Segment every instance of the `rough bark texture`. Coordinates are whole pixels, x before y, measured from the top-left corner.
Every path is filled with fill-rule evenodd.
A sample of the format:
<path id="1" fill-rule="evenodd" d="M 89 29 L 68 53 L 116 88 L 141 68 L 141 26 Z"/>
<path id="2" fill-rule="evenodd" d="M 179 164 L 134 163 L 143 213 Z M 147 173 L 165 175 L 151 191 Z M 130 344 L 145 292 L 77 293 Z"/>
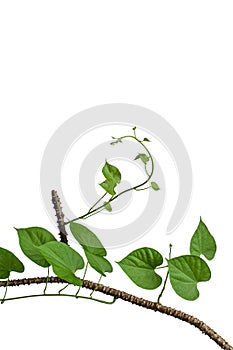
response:
<path id="1" fill-rule="evenodd" d="M 183 312 L 167 306 L 161 304 L 157 302 L 146 300 L 120 290 L 115 289 L 101 284 L 86 280 L 83 280 L 82 288 L 85 288 L 93 291 L 97 291 L 104 294 L 112 297 L 115 299 L 120 299 L 138 306 L 165 314 L 172 317 L 179 319 L 187 323 L 196 327 L 203 333 L 207 335 L 216 343 L 223 349 L 228 350 L 233 350 L 233 347 L 230 345 L 219 335 L 211 328 L 202 321 L 190 315 Z M 35 284 L 48 283 L 68 283 L 58 277 L 38 277 L 36 278 L 27 278 L 15 280 L 5 281 L 0 281 L 0 287 L 7 287 L 18 286 Z M 53 203 L 57 218 L 58 230 L 59 228 L 60 241 L 68 245 L 67 233 L 65 229 L 64 219 L 64 215 L 62 209 L 60 199 L 56 191 L 52 189 L 52 203 Z"/>
<path id="2" fill-rule="evenodd" d="M 129 302 L 138 306 L 162 313 L 167 315 L 181 320 L 187 323 L 196 327 L 203 333 L 207 335 L 216 343 L 223 349 L 228 350 L 233 350 L 233 347 L 229 344 L 219 335 L 211 328 L 202 321 L 186 313 L 167 306 L 163 305 L 159 303 L 143 299 L 128 293 L 101 284 L 86 280 L 83 280 L 83 288 L 100 292 L 106 295 L 114 297 L 116 299 L 120 299 L 124 301 Z M 39 277 L 35 278 L 27 278 L 9 281 L 7 286 L 18 286 L 25 285 L 46 283 L 47 277 Z M 67 282 L 57 277 L 49 277 L 48 283 L 67 283 Z M 6 281 L 0 281 L 0 287 L 5 287 L 7 283 Z"/>
<path id="3" fill-rule="evenodd" d="M 60 232 L 59 234 L 60 236 L 60 241 L 66 244 L 68 244 L 67 233 L 65 229 L 64 219 L 64 215 L 62 209 L 60 199 L 57 193 L 57 191 L 53 190 L 52 191 L 52 203 L 53 203 L 57 218 L 57 222 L 58 228 Z"/>

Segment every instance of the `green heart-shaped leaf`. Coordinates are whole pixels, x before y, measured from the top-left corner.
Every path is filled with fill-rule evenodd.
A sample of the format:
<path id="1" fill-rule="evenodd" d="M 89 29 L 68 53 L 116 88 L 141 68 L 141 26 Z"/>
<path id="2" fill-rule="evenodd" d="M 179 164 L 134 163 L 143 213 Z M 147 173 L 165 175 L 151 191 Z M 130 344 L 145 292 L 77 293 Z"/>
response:
<path id="1" fill-rule="evenodd" d="M 84 250 L 88 261 L 91 267 L 104 276 L 105 276 L 105 272 L 107 272 L 111 273 L 113 270 L 112 266 L 109 261 L 105 258 L 101 256 L 93 254 L 86 250 Z"/>
<path id="2" fill-rule="evenodd" d="M 83 248 L 93 254 L 101 256 L 106 256 L 107 252 L 98 238 L 93 232 L 86 227 L 80 224 L 72 222 L 71 224 L 70 222 L 70 229 L 74 237 L 79 243 Z"/>
<path id="3" fill-rule="evenodd" d="M 13 271 L 21 273 L 24 271 L 24 266 L 23 264 L 13 253 L 6 249 L 2 248 L 0 248 L 0 279 L 5 279 L 9 277 L 11 271 Z"/>
<path id="4" fill-rule="evenodd" d="M 206 281 L 210 280 L 211 276 L 211 272 L 208 266 L 204 260 L 199 257 L 191 255 L 184 255 L 168 260 L 168 264 L 170 280 L 172 286 L 174 290 L 178 295 L 187 300 L 196 300 L 199 296 L 199 292 L 197 288 L 197 283 Z"/>
<path id="5" fill-rule="evenodd" d="M 200 221 L 198 226 L 195 232 L 192 237 L 190 244 L 190 253 L 193 255 L 199 256 L 203 254 L 208 260 L 212 260 L 214 258 L 216 251 L 216 243 L 214 238 L 210 233 L 207 227 L 204 223 L 200 217 Z"/>
<path id="6" fill-rule="evenodd" d="M 112 195 L 112 196 L 116 194 L 115 189 L 115 188 L 117 184 L 114 182 L 110 180 L 107 180 L 103 181 L 103 182 L 99 184 L 106 192 Z"/>
<path id="7" fill-rule="evenodd" d="M 116 184 L 119 184 L 121 180 L 121 174 L 118 168 L 110 164 L 106 161 L 104 166 L 102 170 L 103 175 L 104 175 L 107 180 L 111 181 Z"/>
<path id="8" fill-rule="evenodd" d="M 101 274 L 105 276 L 105 272 L 112 272 L 112 267 L 109 261 L 103 257 L 108 254 L 100 241 L 96 235 L 86 227 L 80 224 L 76 223 L 70 223 L 70 229 L 72 233 L 75 238 L 83 248 L 88 261 L 91 267 Z"/>
<path id="9" fill-rule="evenodd" d="M 138 154 L 135 158 L 134 160 L 140 159 L 145 165 L 149 160 L 150 158 L 145 154 Z"/>
<path id="10" fill-rule="evenodd" d="M 48 242 L 52 241 L 56 241 L 55 237 L 47 230 L 43 228 L 39 227 L 29 227 L 31 228 L 26 228 L 16 229 L 17 233 L 18 233 L 19 243 L 22 250 L 25 255 L 34 262 L 39 265 L 43 267 L 47 267 L 50 265 L 43 256 L 37 248 L 38 247 Z"/>
<path id="11" fill-rule="evenodd" d="M 117 262 L 122 269 L 135 284 L 140 287 L 146 289 L 154 289 L 160 286 L 162 279 L 158 274 L 154 271 L 156 267 L 162 264 L 163 260 L 161 254 L 154 249 L 145 247 L 144 248 L 140 248 L 133 251 L 123 259 L 119 262 Z"/>
<path id="12" fill-rule="evenodd" d="M 102 170 L 102 172 L 106 180 L 99 184 L 102 188 L 104 188 L 106 192 L 112 195 L 116 195 L 115 188 L 120 182 L 121 180 L 121 174 L 118 168 L 110 164 L 106 161 L 104 166 Z"/>
<path id="13" fill-rule="evenodd" d="M 79 253 L 65 243 L 59 242 L 49 242 L 37 248 L 44 257 L 52 266 L 54 273 L 59 277 L 63 279 L 72 284 L 80 286 L 82 285 L 82 281 L 80 278 L 76 277 L 74 273 L 78 270 L 83 269 L 84 265 L 83 259 Z"/>

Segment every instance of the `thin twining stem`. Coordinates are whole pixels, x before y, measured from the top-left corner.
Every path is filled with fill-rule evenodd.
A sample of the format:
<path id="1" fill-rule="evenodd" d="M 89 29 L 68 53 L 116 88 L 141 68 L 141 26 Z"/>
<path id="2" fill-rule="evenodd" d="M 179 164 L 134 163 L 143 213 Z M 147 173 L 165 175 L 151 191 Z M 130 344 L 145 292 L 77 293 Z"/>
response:
<path id="1" fill-rule="evenodd" d="M 87 271 L 89 264 L 87 261 L 85 268 L 82 280 L 84 280 L 86 276 Z M 77 297 L 80 291 L 82 286 L 79 286 L 79 287 L 76 293 L 76 295 Z"/>
<path id="2" fill-rule="evenodd" d="M 151 162 L 151 172 L 147 174 L 147 179 L 145 180 L 141 183 L 133 187 L 129 187 L 129 188 L 111 197 L 107 203 L 111 203 L 111 202 L 116 200 L 117 198 L 130 191 L 137 190 L 141 187 L 148 183 L 153 175 L 154 171 L 154 161 L 152 155 L 149 150 L 144 144 L 142 140 L 141 142 L 137 137 L 131 135 L 127 135 L 120 138 L 122 140 L 128 138 L 134 139 L 136 141 L 142 146 L 147 153 L 149 158 Z M 86 213 L 74 219 L 67 222 L 65 222 L 65 225 L 78 220 L 84 219 L 95 214 L 101 210 L 99 209 L 103 209 L 105 208 L 105 204 L 103 204 L 98 207 L 94 209 L 90 210 Z M 147 187 L 150 188 L 151 186 Z"/>
<path id="3" fill-rule="evenodd" d="M 101 274 L 97 283 L 98 284 L 100 284 L 100 282 L 103 276 Z M 95 291 L 96 290 L 92 290 L 91 294 L 90 292 L 90 297 L 92 297 L 92 296 Z"/>
<path id="4" fill-rule="evenodd" d="M 159 303 L 164 292 L 166 287 L 167 282 L 169 275 L 169 268 L 168 270 L 165 278 L 163 287 L 158 297 L 157 302 Z M 169 259 L 171 259 L 171 255 L 172 245 L 171 243 L 169 246 Z"/>
<path id="5" fill-rule="evenodd" d="M 84 299 L 91 300 L 102 303 L 110 305 L 114 303 L 115 303 L 116 299 L 114 297 L 112 301 L 108 301 L 100 299 L 84 296 L 79 296 L 71 294 L 59 294 L 61 293 L 55 294 L 46 294 L 44 293 L 42 294 L 26 295 L 17 297 L 13 297 L 9 298 L 0 299 L 0 301 L 5 301 L 3 302 L 10 301 L 29 298 L 38 297 L 45 297 L 43 296 L 50 297 L 60 296 L 67 297 L 72 297 L 76 299 Z"/>
<path id="6" fill-rule="evenodd" d="M 65 290 L 70 284 L 68 283 L 64 286 L 66 287 L 61 288 L 58 292 L 58 294 L 62 294 L 60 293 Z"/>
<path id="7" fill-rule="evenodd" d="M 107 194 L 107 193 L 106 191 L 103 195 L 103 196 L 100 197 L 92 206 L 89 210 L 88 212 L 90 213 L 96 206 Z"/>
<path id="8" fill-rule="evenodd" d="M 107 286 L 90 281 L 84 279 L 82 287 L 90 290 L 94 290 L 109 296 L 113 296 L 114 300 L 119 299 L 150 310 L 156 311 L 181 320 L 189 324 L 194 326 L 198 329 L 203 333 L 209 336 L 209 338 L 219 345 L 219 347 L 225 350 L 233 350 L 233 347 L 210 327 L 202 321 L 186 313 L 167 306 L 161 304 L 157 302 L 146 300 L 120 290 L 115 289 Z M 15 286 L 46 283 L 47 277 L 41 277 L 39 278 L 28 278 L 16 280 L 4 281 L 0 281 L 0 287 L 5 287 L 8 283 L 8 287 Z M 67 282 L 57 277 L 49 277 L 48 283 L 67 283 Z M 38 296 L 49 296 L 49 294 L 41 294 Z M 90 300 L 94 300 L 94 298 L 90 298 Z M 54 294 L 57 296 L 58 294 Z"/>
<path id="9" fill-rule="evenodd" d="M 0 299 L 1 300 L 1 304 L 3 304 L 5 302 L 8 288 L 9 282 L 9 276 L 8 278 L 5 285 L 5 291 L 4 295 L 2 299 Z"/>
<path id="10" fill-rule="evenodd" d="M 43 293 L 46 294 L 47 286 L 48 286 L 49 274 L 49 266 L 47 272 L 48 270 L 48 272 L 46 280 L 45 287 Z"/>

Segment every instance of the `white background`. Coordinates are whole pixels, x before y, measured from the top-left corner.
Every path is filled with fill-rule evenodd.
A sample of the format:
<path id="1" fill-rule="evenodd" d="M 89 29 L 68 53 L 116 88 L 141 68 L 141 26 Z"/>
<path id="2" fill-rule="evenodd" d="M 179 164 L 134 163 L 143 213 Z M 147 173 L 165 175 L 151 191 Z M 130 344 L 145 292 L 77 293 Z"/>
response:
<path id="1" fill-rule="evenodd" d="M 201 216 L 217 240 L 218 250 L 215 261 L 210 263 L 213 275 L 211 281 L 200 285 L 201 297 L 195 302 L 184 301 L 168 288 L 162 302 L 190 313 L 205 321 L 231 343 L 233 343 L 231 315 L 233 310 L 232 301 L 232 180 L 233 176 L 232 161 L 232 89 L 233 73 L 232 30 L 232 1 L 87 1 L 1 1 L 0 10 L 1 61 L 0 72 L 0 106 L 1 126 L 0 131 L 1 161 L 0 194 L 1 198 L 0 245 L 11 250 L 25 262 L 26 270 L 22 276 L 43 276 L 45 272 L 24 257 L 19 247 L 14 227 L 44 226 L 55 233 L 55 229 L 45 212 L 41 201 L 39 183 L 40 162 L 45 147 L 53 132 L 68 118 L 82 110 L 103 103 L 120 102 L 136 104 L 152 109 L 170 122 L 181 136 L 189 152 L 192 162 L 195 182 L 192 202 L 188 214 L 176 233 L 169 237 L 165 236 L 166 218 L 162 218 L 156 227 L 158 237 L 151 233 L 130 247 L 111 251 L 109 256 L 113 261 L 121 258 L 134 248 L 145 245 L 155 246 L 166 254 L 170 239 L 174 245 L 174 254 L 187 253 L 189 240 Z M 216 345 L 194 328 L 177 320 L 118 301 L 114 307 L 70 298 L 35 298 L 8 302 L 0 306 L 0 326 L 1 332 L 12 348 L 36 349 L 93 348 L 97 349 L 140 348 L 219 349 Z M 144 291 L 134 286 L 116 266 L 114 272 L 105 283 L 151 299 L 155 299 L 155 292 Z M 35 286 L 10 289 L 9 294 L 42 292 L 43 286 Z M 16 278 L 21 278 L 20 274 L 11 274 Z"/>

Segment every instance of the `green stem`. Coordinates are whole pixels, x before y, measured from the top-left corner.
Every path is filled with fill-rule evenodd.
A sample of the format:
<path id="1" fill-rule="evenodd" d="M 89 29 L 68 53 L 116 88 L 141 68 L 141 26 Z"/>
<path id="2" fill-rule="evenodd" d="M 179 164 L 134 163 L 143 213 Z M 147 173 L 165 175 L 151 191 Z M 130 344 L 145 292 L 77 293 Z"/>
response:
<path id="1" fill-rule="evenodd" d="M 95 290 L 94 288 L 90 294 L 91 299 L 93 294 L 96 290 L 96 287 Z M 97 283 L 99 284 L 103 276 L 101 274 Z"/>
<path id="2" fill-rule="evenodd" d="M 133 128 L 134 136 L 136 138 L 137 138 L 136 133 L 136 127 Z"/>
<path id="3" fill-rule="evenodd" d="M 107 301 L 105 300 L 88 297 L 82 296 L 78 296 L 71 294 L 36 294 L 34 295 L 27 295 L 18 297 L 6 298 L 0 299 L 1 303 L 5 302 L 6 301 L 16 300 L 29 298 L 38 297 L 52 297 L 57 296 L 72 297 L 78 299 L 78 298 L 91 300 L 106 304 L 111 305 L 109 304 L 113 304 L 116 300 L 115 296 L 112 301 Z"/>
<path id="4" fill-rule="evenodd" d="M 58 291 L 58 294 L 62 294 L 60 293 L 67 288 L 70 284 L 71 283 L 67 283 L 65 287 L 64 287 Z"/>
<path id="5" fill-rule="evenodd" d="M 82 280 L 84 280 L 86 276 L 87 271 L 89 264 L 88 262 L 87 262 L 84 272 Z M 81 286 L 79 286 L 77 293 L 74 295 L 77 297 L 79 293 L 81 288 L 83 287 Z"/>
<path id="6" fill-rule="evenodd" d="M 148 187 L 140 189 L 134 189 L 137 191 L 141 191 L 146 190 L 151 188 L 151 186 L 148 186 Z"/>
<path id="7" fill-rule="evenodd" d="M 158 297 L 157 302 L 160 303 L 160 300 L 163 294 L 166 287 L 167 279 L 168 281 L 169 272 L 168 270 L 166 276 L 163 287 L 161 291 L 161 292 Z"/>
<path id="8" fill-rule="evenodd" d="M 167 282 L 169 275 L 169 270 L 168 270 L 165 278 L 163 287 L 158 297 L 157 302 L 160 303 L 160 300 L 165 290 Z M 169 259 L 171 259 L 171 252 L 172 246 L 170 243 L 169 248 Z"/>
<path id="9" fill-rule="evenodd" d="M 93 203 L 95 204 L 90 208 L 88 212 L 89 212 L 93 211 L 91 210 L 94 209 L 95 206 L 106 196 L 107 192 L 104 192 L 106 193 L 95 202 L 97 203 Z"/>
<path id="10" fill-rule="evenodd" d="M 0 299 L 1 300 L 1 304 L 3 304 L 7 299 L 6 298 L 7 292 L 9 281 L 9 276 L 6 283 L 6 285 L 5 292 L 3 298 L 4 299 Z"/>
<path id="11" fill-rule="evenodd" d="M 144 169 L 145 167 L 145 171 L 148 177 L 151 175 L 149 174 L 147 169 L 147 165 L 145 163 Z"/>
<path id="12" fill-rule="evenodd" d="M 48 271 L 46 281 L 45 287 L 43 293 L 45 294 L 47 289 L 49 277 L 49 268 L 48 266 Z"/>
<path id="13" fill-rule="evenodd" d="M 161 269 L 169 267 L 168 266 L 167 264 L 166 266 L 158 267 L 155 268 L 157 269 Z"/>
<path id="14" fill-rule="evenodd" d="M 75 297 L 77 298 L 91 300 L 106 304 L 110 305 L 115 303 L 116 299 L 117 298 L 113 298 L 113 299 L 112 301 L 108 301 L 100 299 L 89 297 L 81 296 L 77 296 L 79 297 Z"/>
<path id="15" fill-rule="evenodd" d="M 106 208 L 104 207 L 99 210 L 91 213 L 90 211 L 90 213 L 85 215 L 82 219 L 86 219 L 91 217 L 92 216 L 97 214 L 101 212 Z M 75 221 L 73 220 L 69 221 L 71 222 Z M 76 218 L 75 222 L 77 220 Z"/>
<path id="16" fill-rule="evenodd" d="M 120 138 L 122 140 L 127 138 L 131 138 L 135 140 L 144 148 L 148 155 L 151 161 L 151 173 L 148 173 L 148 178 L 144 181 L 138 185 L 129 188 L 110 198 L 109 203 L 115 200 L 119 197 L 128 192 L 133 190 L 137 190 L 149 182 L 154 172 L 154 163 L 153 158 L 150 152 L 147 147 L 143 144 L 143 142 L 138 139 L 134 134 L 134 136 L 130 135 L 127 135 Z M 84 219 L 93 215 L 100 211 L 102 209 L 104 209 L 104 204 L 94 209 L 88 211 L 87 213 L 67 222 L 65 222 L 65 226 L 66 225 L 72 222 L 82 219 Z"/>

